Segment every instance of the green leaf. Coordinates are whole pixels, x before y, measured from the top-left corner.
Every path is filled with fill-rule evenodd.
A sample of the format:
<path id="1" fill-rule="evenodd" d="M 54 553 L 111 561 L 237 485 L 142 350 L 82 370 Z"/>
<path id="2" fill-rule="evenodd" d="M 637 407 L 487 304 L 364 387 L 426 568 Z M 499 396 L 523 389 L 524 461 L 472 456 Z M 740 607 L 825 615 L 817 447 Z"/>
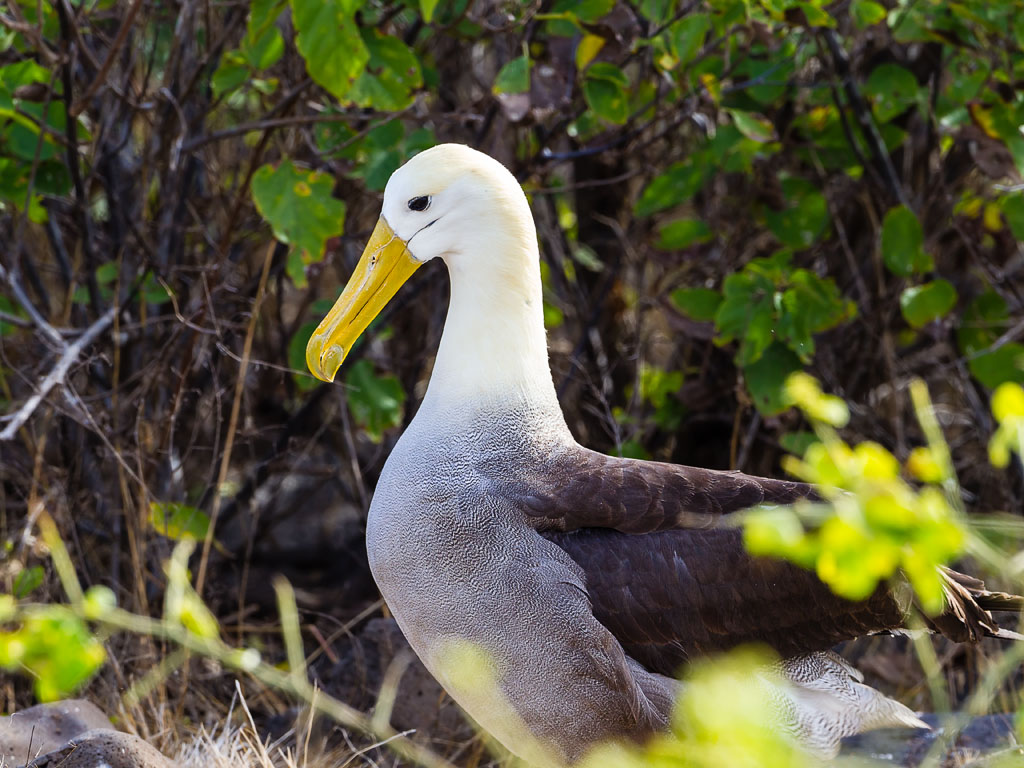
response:
<path id="1" fill-rule="evenodd" d="M 696 321 L 705 322 L 714 320 L 717 312 L 723 301 L 722 295 L 717 291 L 705 288 L 689 288 L 675 290 L 671 296 L 673 302 L 683 314 Z"/>
<path id="2" fill-rule="evenodd" d="M 681 371 L 667 371 L 652 365 L 643 365 L 640 372 L 640 390 L 641 398 L 658 408 L 664 407 L 670 396 L 678 392 L 683 383 L 683 375 Z"/>
<path id="3" fill-rule="evenodd" d="M 787 409 L 789 405 L 785 390 L 785 383 L 790 374 L 801 369 L 801 361 L 792 351 L 782 344 L 774 343 L 767 347 L 758 360 L 742 368 L 747 388 L 758 411 L 766 416 L 776 415 Z"/>
<path id="4" fill-rule="evenodd" d="M 20 599 L 24 598 L 36 589 L 42 584 L 44 577 L 44 571 L 42 567 L 37 565 L 19 571 L 13 582 L 12 592 L 15 598 Z"/>
<path id="5" fill-rule="evenodd" d="M 377 376 L 374 372 L 372 363 L 367 360 L 360 360 L 351 367 L 346 377 L 348 403 L 355 421 L 373 442 L 380 442 L 385 430 L 397 426 L 401 423 L 405 394 L 398 379 L 394 375 Z"/>
<path id="6" fill-rule="evenodd" d="M 951 58 L 947 66 L 948 79 L 942 96 L 948 97 L 954 108 L 962 110 L 967 103 L 975 99 L 991 72 L 991 67 L 984 59 L 962 52 Z"/>
<path id="7" fill-rule="evenodd" d="M 812 432 L 804 430 L 786 433 L 780 436 L 779 441 L 782 448 L 789 453 L 798 456 L 803 456 L 812 443 L 821 442 L 816 434 Z"/>
<path id="8" fill-rule="evenodd" d="M 623 458 L 643 460 L 650 460 L 652 457 L 650 453 L 642 444 L 642 443 L 634 438 L 632 438 L 622 442 L 619 448 L 618 455 Z"/>
<path id="9" fill-rule="evenodd" d="M 599 62 L 593 66 L 588 74 L 589 78 L 603 80 L 614 83 L 624 89 L 630 86 L 629 78 L 622 69 L 615 65 L 608 62 Z"/>
<path id="10" fill-rule="evenodd" d="M 19 62 L 0 67 L 0 87 L 7 91 L 12 92 L 21 86 L 46 83 L 50 81 L 50 72 L 30 58 Z"/>
<path id="11" fill-rule="evenodd" d="M 958 345 L 962 354 L 969 357 L 983 351 L 996 341 L 1009 327 L 1009 313 L 1006 301 L 995 290 L 989 289 L 972 300 L 967 308 L 957 330 Z"/>
<path id="12" fill-rule="evenodd" d="M 889 210 L 883 221 L 881 240 L 882 254 L 884 262 L 891 272 L 899 276 L 904 277 L 933 270 L 934 266 L 931 256 L 923 250 L 924 235 L 918 217 L 908 208 L 901 205 Z"/>
<path id="13" fill-rule="evenodd" d="M 251 75 L 250 67 L 240 52 L 233 50 L 224 53 L 218 67 L 211 78 L 211 85 L 214 96 L 218 98 L 224 94 L 233 91 L 247 81 Z"/>
<path id="14" fill-rule="evenodd" d="M 402 154 L 396 149 L 391 149 L 374 153 L 363 171 L 363 177 L 368 188 L 374 190 L 383 191 L 389 178 L 402 164 Z"/>
<path id="15" fill-rule="evenodd" d="M 314 81 L 340 100 L 344 99 L 369 61 L 370 55 L 354 19 L 352 3 L 341 0 L 291 0 L 292 18 L 297 34 L 296 44 L 306 63 L 307 70 Z"/>
<path id="16" fill-rule="evenodd" d="M 431 23 L 432 21 L 434 12 L 438 4 L 439 0 L 420 0 L 420 8 L 422 17 L 425 23 Z"/>
<path id="17" fill-rule="evenodd" d="M 142 284 L 141 289 L 142 299 L 146 304 L 159 305 L 167 303 L 171 300 L 172 295 L 166 287 L 157 280 L 156 276 L 150 273 L 146 277 Z"/>
<path id="18" fill-rule="evenodd" d="M 737 65 L 735 69 L 735 77 L 745 82 L 742 92 L 763 105 L 774 105 L 788 93 L 786 83 L 790 81 L 795 70 L 795 65 L 791 56 L 786 56 L 783 50 L 777 56 L 769 59 L 758 59 L 748 58 Z"/>
<path id="19" fill-rule="evenodd" d="M 830 220 L 827 203 L 820 191 L 810 182 L 798 177 L 786 177 L 781 180 L 782 190 L 786 200 L 785 208 L 781 211 L 766 210 L 764 216 L 769 228 L 783 245 L 796 249 L 806 248 L 815 243 L 824 232 Z"/>
<path id="20" fill-rule="evenodd" d="M 568 14 L 584 22 L 591 24 L 597 22 L 609 13 L 614 8 L 615 0 L 560 0 L 551 7 L 551 14 Z"/>
<path id="21" fill-rule="evenodd" d="M 512 93 L 527 93 L 530 88 L 530 61 L 528 56 L 523 55 L 508 62 L 502 67 L 497 76 L 492 87 L 493 94 Z"/>
<path id="22" fill-rule="evenodd" d="M 795 2 L 792 6 L 802 10 L 809 27 L 825 27 L 832 28 L 836 26 L 836 21 L 828 12 L 821 8 L 817 4 L 810 2 Z"/>
<path id="23" fill-rule="evenodd" d="M 880 65 L 873 70 L 864 88 L 865 94 L 871 98 L 874 116 L 881 122 L 887 122 L 902 113 L 917 102 L 919 87 L 916 79 L 912 73 L 896 64 L 887 63 Z"/>
<path id="24" fill-rule="evenodd" d="M 239 48 L 249 66 L 257 72 L 274 65 L 284 53 L 284 42 L 281 34 L 275 23 L 286 5 L 285 0 L 253 0 L 247 22 L 247 30 Z"/>
<path id="25" fill-rule="evenodd" d="M 775 325 L 777 338 L 783 341 L 806 362 L 810 361 L 815 351 L 813 334 L 832 328 L 856 316 L 856 306 L 853 302 L 843 299 L 834 281 L 829 278 L 823 279 L 808 270 L 797 269 L 789 276 L 788 285 L 782 293 L 780 302 L 781 311 Z"/>
<path id="26" fill-rule="evenodd" d="M 989 352 L 982 353 L 968 360 L 968 367 L 972 375 L 986 387 L 993 388 L 1005 382 L 1011 382 L 1024 383 L 1024 344 L 1016 342 L 1009 342 Z"/>
<path id="27" fill-rule="evenodd" d="M 608 62 L 596 62 L 587 70 L 583 85 L 583 93 L 588 106 L 600 117 L 609 122 L 620 125 L 626 122 L 630 114 L 629 101 L 626 89 L 629 85 L 629 79 L 620 68 Z"/>
<path id="28" fill-rule="evenodd" d="M 643 217 L 690 200 L 701 188 L 712 171 L 703 161 L 703 157 L 691 158 L 671 166 L 667 170 L 655 177 L 645 189 L 635 207 L 635 214 L 639 217 Z"/>
<path id="29" fill-rule="evenodd" d="M 807 362 L 814 353 L 813 334 L 832 328 L 856 315 L 856 304 L 842 297 L 833 280 L 821 278 L 806 269 L 791 269 L 791 252 L 783 250 L 768 258 L 753 259 L 742 271 L 727 276 L 723 285 L 724 299 L 714 317 L 719 336 L 714 341 L 721 345 L 737 339 L 740 343 L 736 358 L 738 366 L 745 367 L 757 361 L 769 346 L 778 341 Z"/>
<path id="30" fill-rule="evenodd" d="M 370 55 L 366 68 L 352 85 L 349 98 L 361 107 L 371 107 L 383 111 L 397 111 L 405 108 L 412 102 L 415 90 L 424 85 L 419 61 L 413 52 L 398 38 L 381 34 L 371 29 L 363 29 L 362 34 L 364 44 Z"/>
<path id="31" fill-rule="evenodd" d="M 163 536 L 176 540 L 191 539 L 195 541 L 203 541 L 207 534 L 210 522 L 209 516 L 197 508 L 178 502 L 154 502 L 150 503 L 149 522 L 154 531 Z"/>
<path id="32" fill-rule="evenodd" d="M 92 677 L 106 658 L 103 644 L 91 635 L 84 621 L 65 606 L 45 605 L 29 612 L 20 628 L 13 631 L 0 631 L 0 668 L 28 671 L 33 678 L 36 696 L 42 701 L 53 701 L 61 699 L 74 692 Z"/>
<path id="33" fill-rule="evenodd" d="M 270 224 L 277 239 L 300 248 L 303 263 L 308 264 L 323 258 L 327 239 L 342 234 L 345 211 L 345 203 L 330 196 L 334 184 L 329 176 L 317 172 L 300 170 L 289 161 L 284 161 L 276 169 L 266 164 L 256 171 L 252 180 L 252 195 L 258 210 Z"/>
<path id="34" fill-rule="evenodd" d="M 1019 193 L 1003 197 L 1000 201 L 1000 206 L 1004 216 L 1015 239 L 1019 241 L 1024 241 L 1024 194 Z"/>
<path id="35" fill-rule="evenodd" d="M 887 17 L 887 12 L 884 6 L 872 0 L 854 0 L 850 8 L 851 17 L 853 18 L 858 28 L 863 29 L 883 21 Z"/>
<path id="36" fill-rule="evenodd" d="M 640 0 L 637 6 L 643 16 L 655 24 L 662 24 L 668 21 L 670 15 L 674 8 L 675 4 L 674 0 Z"/>
<path id="37" fill-rule="evenodd" d="M 71 188 L 71 181 L 70 172 L 64 162 L 60 160 L 50 160 L 39 163 L 36 175 L 36 190 L 41 193 L 57 196 L 67 195 Z"/>
<path id="38" fill-rule="evenodd" d="M 773 124 L 761 114 L 741 110 L 731 109 L 727 110 L 732 117 L 736 126 L 744 136 L 760 143 L 764 143 L 776 140 L 777 136 Z"/>
<path id="39" fill-rule="evenodd" d="M 712 239 L 713 235 L 703 221 L 695 219 L 677 219 L 662 226 L 658 232 L 658 238 L 655 247 L 661 250 L 679 250 L 684 249 L 696 243 L 703 243 Z"/>
<path id="40" fill-rule="evenodd" d="M 920 328 L 929 323 L 945 316 L 955 305 L 957 301 L 957 293 L 953 285 L 944 279 L 937 279 L 923 285 L 910 287 L 904 290 L 900 298 L 900 307 L 905 320 L 914 328 Z"/>
<path id="41" fill-rule="evenodd" d="M 712 27 L 710 15 L 703 13 L 692 13 L 672 25 L 668 32 L 673 52 L 680 65 L 684 66 L 696 58 L 703 46 L 708 32 Z"/>
<path id="42" fill-rule="evenodd" d="M 16 317 L 24 317 L 24 311 L 20 307 L 16 305 L 8 298 L 0 294 L 0 310 L 9 315 Z M 2 321 L 0 321 L 0 336 L 10 335 L 19 331 L 19 326 Z"/>
<path id="43" fill-rule="evenodd" d="M 995 349 L 989 349 L 1009 328 L 1010 322 L 1007 304 L 998 293 L 990 289 L 974 299 L 967 308 L 957 330 L 957 340 L 960 351 L 967 357 L 969 370 L 974 377 L 986 387 L 993 388 L 1006 381 L 1024 382 L 1024 345 L 1017 342 L 1008 342 Z"/>
<path id="44" fill-rule="evenodd" d="M 719 333 L 716 344 L 724 344 L 738 338 L 740 345 L 736 358 L 737 365 L 746 366 L 758 360 L 774 339 L 774 325 L 775 319 L 774 304 L 775 284 L 762 275 L 745 270 L 727 276 L 723 284 L 724 299 L 715 316 L 716 327 Z"/>

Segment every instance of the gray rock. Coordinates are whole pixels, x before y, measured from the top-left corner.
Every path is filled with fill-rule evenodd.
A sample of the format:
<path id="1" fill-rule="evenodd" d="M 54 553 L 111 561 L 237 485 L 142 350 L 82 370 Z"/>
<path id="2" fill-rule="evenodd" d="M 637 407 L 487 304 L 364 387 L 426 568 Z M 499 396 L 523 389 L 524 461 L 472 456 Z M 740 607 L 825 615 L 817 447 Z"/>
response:
<path id="1" fill-rule="evenodd" d="M 946 737 L 952 724 L 951 719 L 924 713 L 921 717 L 933 729 L 887 729 L 868 732 L 844 740 L 842 754 L 871 759 L 885 765 L 895 765 L 913 768 L 922 764 L 937 739 Z M 972 718 L 943 751 L 941 766 L 963 766 L 982 756 L 998 752 L 1009 755 L 1014 748 L 1019 751 L 1013 715 L 998 714 Z M 1020 757 L 1021 763 L 1013 764 L 1024 764 L 1024 757 Z"/>
<path id="2" fill-rule="evenodd" d="M 72 699 L 54 703 L 38 705 L 5 717 L 0 717 L 0 765 L 20 765 L 38 756 L 52 751 L 64 745 L 69 739 L 92 729 L 110 727 L 110 720 L 100 709 L 88 701 Z"/>
<path id="3" fill-rule="evenodd" d="M 61 747 L 32 761 L 23 768 L 173 768 L 174 764 L 161 753 L 145 741 L 134 735 L 106 728 L 87 731 L 74 737 Z"/>

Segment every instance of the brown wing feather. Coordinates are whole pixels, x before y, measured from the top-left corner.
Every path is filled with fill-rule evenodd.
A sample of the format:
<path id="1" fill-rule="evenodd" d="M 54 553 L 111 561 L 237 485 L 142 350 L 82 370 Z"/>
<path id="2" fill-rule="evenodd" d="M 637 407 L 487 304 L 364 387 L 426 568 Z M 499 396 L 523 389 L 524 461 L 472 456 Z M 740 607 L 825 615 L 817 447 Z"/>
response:
<path id="1" fill-rule="evenodd" d="M 672 674 L 691 657 L 722 651 L 743 643 L 763 642 L 785 656 L 826 649 L 839 642 L 872 632 L 902 627 L 910 606 L 882 588 L 866 602 L 854 603 L 837 597 L 812 573 L 782 561 L 751 557 L 744 548 L 739 530 L 720 526 L 721 516 L 763 503 L 786 504 L 801 498 L 818 498 L 812 486 L 728 472 L 606 456 L 576 445 L 549 457 L 514 491 L 529 521 L 544 536 L 560 546 L 584 569 L 595 616 L 615 635 L 629 654 L 652 670 Z M 1024 598 L 985 591 L 980 581 L 946 569 L 943 573 L 947 610 L 927 621 L 931 628 L 957 641 L 976 640 L 985 635 L 1003 636 L 989 609 L 1024 609 Z"/>
<path id="2" fill-rule="evenodd" d="M 615 635 L 630 656 L 655 671 L 674 675 L 688 659 L 726 650 L 744 643 L 765 643 L 785 657 L 829 648 L 836 643 L 875 631 L 901 627 L 906 612 L 889 593 L 880 591 L 865 603 L 853 603 L 837 597 L 810 572 L 783 562 L 750 556 L 744 549 L 740 532 L 731 529 L 677 530 L 633 536 L 605 529 L 583 529 L 571 532 L 549 532 L 542 534 L 563 549 L 584 569 L 595 616 Z"/>
<path id="3" fill-rule="evenodd" d="M 538 530 L 570 531 L 580 528 L 610 528 L 626 533 L 645 533 L 682 527 L 697 528 L 711 525 L 714 517 L 764 503 L 790 503 L 798 498 L 815 496 L 813 488 L 807 484 L 749 476 L 738 472 L 718 471 L 664 463 L 611 457 L 577 446 L 556 454 L 546 461 L 540 472 L 532 473 L 519 491 L 521 506 Z"/>

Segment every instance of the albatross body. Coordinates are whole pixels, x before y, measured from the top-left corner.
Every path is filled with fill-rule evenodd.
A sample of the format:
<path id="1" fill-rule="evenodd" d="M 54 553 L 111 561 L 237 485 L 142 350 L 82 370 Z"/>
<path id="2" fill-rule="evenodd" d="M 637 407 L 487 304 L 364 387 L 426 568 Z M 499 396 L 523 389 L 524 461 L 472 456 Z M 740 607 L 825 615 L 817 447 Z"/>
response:
<path id="1" fill-rule="evenodd" d="M 716 471 L 603 456 L 578 445 L 568 430 L 555 395 L 547 357 L 536 232 L 526 198 L 513 176 L 498 161 L 461 145 L 441 145 L 418 155 L 393 174 L 386 188 L 381 218 L 348 285 L 309 343 L 306 360 L 316 376 L 331 381 L 356 338 L 418 265 L 434 257 L 444 260 L 451 276 L 451 301 L 425 400 L 385 464 L 368 514 L 367 543 L 371 570 L 389 607 L 422 662 L 474 719 L 513 752 L 539 764 L 574 763 L 594 744 L 611 739 L 639 740 L 665 727 L 679 686 L 672 677 L 688 660 L 750 642 L 765 642 L 783 655 L 782 671 L 796 686 L 767 690 L 765 694 L 796 736 L 818 752 L 835 753 L 840 737 L 873 727 L 921 724 L 909 710 L 860 683 L 857 673 L 826 649 L 847 638 L 902 626 L 910 605 L 882 590 L 863 604 L 837 599 L 813 574 L 784 563 L 748 556 L 736 529 L 693 526 L 694 516 L 725 515 L 763 502 L 787 503 L 813 492 L 807 485 Z M 950 576 L 951 610 L 935 626 L 958 641 L 997 632 L 979 582 Z M 473 669 L 494 686 L 466 684 L 465 649 L 478 651 Z"/>

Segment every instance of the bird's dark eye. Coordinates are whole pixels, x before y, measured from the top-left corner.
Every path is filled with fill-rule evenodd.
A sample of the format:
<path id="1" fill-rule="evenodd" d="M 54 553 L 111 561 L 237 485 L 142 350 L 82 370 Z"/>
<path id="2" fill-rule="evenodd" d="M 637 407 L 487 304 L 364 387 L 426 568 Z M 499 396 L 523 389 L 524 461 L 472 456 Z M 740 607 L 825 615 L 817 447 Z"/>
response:
<path id="1" fill-rule="evenodd" d="M 429 206 L 430 202 L 430 196 L 420 196 L 410 199 L 408 202 L 408 209 L 419 212 L 426 210 Z"/>

